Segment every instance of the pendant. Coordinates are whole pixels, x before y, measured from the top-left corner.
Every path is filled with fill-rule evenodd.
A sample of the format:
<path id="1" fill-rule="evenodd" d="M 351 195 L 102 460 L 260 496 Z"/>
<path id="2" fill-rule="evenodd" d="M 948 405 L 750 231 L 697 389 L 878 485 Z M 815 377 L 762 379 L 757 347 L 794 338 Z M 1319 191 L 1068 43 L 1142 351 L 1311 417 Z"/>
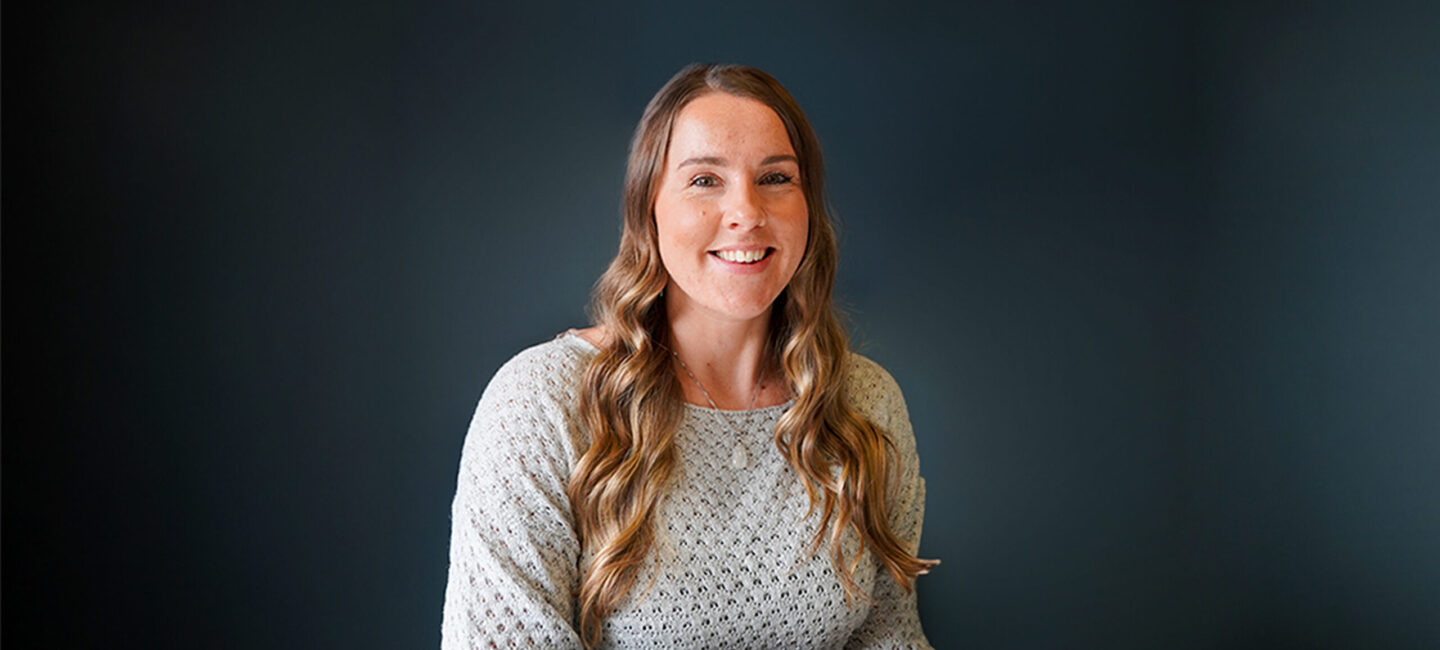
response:
<path id="1" fill-rule="evenodd" d="M 731 460 L 732 467 L 736 469 L 745 469 L 748 463 L 748 455 L 742 443 L 737 442 Z"/>

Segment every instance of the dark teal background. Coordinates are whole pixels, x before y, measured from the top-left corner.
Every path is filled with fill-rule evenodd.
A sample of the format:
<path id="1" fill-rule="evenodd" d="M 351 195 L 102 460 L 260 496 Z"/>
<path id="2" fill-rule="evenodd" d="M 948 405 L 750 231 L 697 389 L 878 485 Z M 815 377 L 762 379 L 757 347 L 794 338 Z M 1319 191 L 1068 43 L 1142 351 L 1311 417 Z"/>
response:
<path id="1" fill-rule="evenodd" d="M 842 245 L 839 291 L 859 348 L 897 376 L 910 405 L 930 494 L 922 554 L 945 562 L 919 585 L 928 636 L 940 648 L 1440 648 L 1440 6 L 1430 3 L 856 3 L 549 5 L 373 2 L 69 3 L 5 7 L 3 68 L 4 640 L 26 648 L 424 648 L 438 645 L 451 498 L 464 428 L 487 379 L 509 355 L 583 321 L 588 289 L 615 250 L 626 141 L 648 97 L 679 67 L 694 60 L 752 63 L 778 76 L 806 108 L 824 144 Z"/>

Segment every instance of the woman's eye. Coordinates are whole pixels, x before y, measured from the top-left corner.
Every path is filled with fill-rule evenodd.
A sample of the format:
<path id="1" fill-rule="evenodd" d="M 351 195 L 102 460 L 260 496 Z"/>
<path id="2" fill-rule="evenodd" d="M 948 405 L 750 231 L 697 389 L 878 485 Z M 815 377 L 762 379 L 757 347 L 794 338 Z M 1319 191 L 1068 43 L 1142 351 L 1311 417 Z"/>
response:
<path id="1" fill-rule="evenodd" d="M 700 175 L 691 180 L 690 185 L 693 187 L 699 187 L 704 188 L 715 187 L 718 183 L 718 179 L 709 175 Z"/>
<path id="2" fill-rule="evenodd" d="M 793 177 L 789 174 L 778 172 L 773 172 L 763 176 L 761 180 L 761 184 L 776 185 L 786 184 L 793 181 Z"/>

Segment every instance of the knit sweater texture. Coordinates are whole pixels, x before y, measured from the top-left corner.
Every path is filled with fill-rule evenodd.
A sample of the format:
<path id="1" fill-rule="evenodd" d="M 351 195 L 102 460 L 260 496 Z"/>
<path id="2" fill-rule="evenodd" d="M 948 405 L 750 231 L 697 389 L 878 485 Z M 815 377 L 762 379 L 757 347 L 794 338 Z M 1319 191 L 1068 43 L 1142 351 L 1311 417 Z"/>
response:
<path id="1" fill-rule="evenodd" d="M 600 648 L 930 648 L 918 619 L 915 594 L 900 587 L 869 551 L 852 575 L 864 598 L 848 598 L 830 563 L 828 541 L 814 554 L 807 553 L 819 524 L 818 513 L 810 513 L 805 490 L 774 444 L 774 430 L 789 403 L 746 411 L 721 411 L 687 404 L 676 433 L 677 465 L 654 521 L 657 539 L 632 589 L 604 624 Z M 443 613 L 442 648 L 580 648 L 575 597 L 585 559 L 565 489 L 572 470 L 588 444 L 577 413 L 579 379 L 595 348 L 571 331 L 520 353 L 499 370 L 484 392 L 465 439 L 453 507 L 449 573 Z M 847 392 L 852 405 L 890 435 L 898 451 L 895 488 L 888 502 L 893 532 L 914 551 L 920 539 L 924 497 L 912 429 L 901 391 L 884 368 L 852 352 Z M 742 468 L 734 461 L 737 443 L 749 458 Z M 854 558 L 854 535 L 845 538 L 847 557 Z"/>

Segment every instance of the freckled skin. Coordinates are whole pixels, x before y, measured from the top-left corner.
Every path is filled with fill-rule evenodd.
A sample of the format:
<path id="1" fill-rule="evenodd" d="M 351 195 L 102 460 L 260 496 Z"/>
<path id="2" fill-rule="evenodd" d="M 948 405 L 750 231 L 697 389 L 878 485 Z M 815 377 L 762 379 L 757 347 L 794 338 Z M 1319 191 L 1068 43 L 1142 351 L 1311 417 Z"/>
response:
<path id="1" fill-rule="evenodd" d="M 673 314 L 695 314 L 725 321 L 750 321 L 766 317 L 773 302 L 794 275 L 804 253 L 808 230 L 808 214 L 798 163 L 782 121 L 772 109 L 758 101 L 717 92 L 691 101 L 678 115 L 672 131 L 663 174 L 656 197 L 655 214 L 661 258 L 670 277 L 666 296 Z M 730 265 L 711 254 L 712 250 L 773 248 L 768 257 L 752 266 Z"/>

